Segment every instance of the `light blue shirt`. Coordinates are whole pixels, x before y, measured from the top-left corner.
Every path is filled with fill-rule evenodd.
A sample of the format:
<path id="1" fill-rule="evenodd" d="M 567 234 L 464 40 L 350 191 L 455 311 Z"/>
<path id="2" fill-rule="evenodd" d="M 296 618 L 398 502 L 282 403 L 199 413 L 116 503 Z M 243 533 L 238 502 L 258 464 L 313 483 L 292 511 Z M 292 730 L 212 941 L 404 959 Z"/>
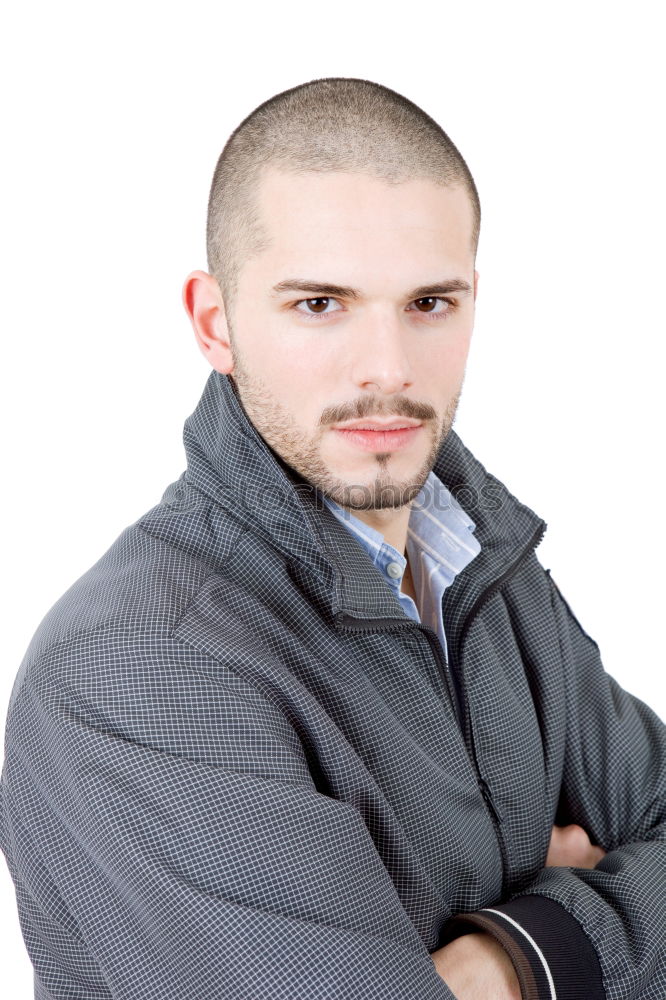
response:
<path id="1" fill-rule="evenodd" d="M 383 538 L 382 534 L 327 497 L 323 498 L 330 510 L 359 540 L 394 592 L 405 612 L 415 620 L 431 627 L 438 635 L 447 660 L 448 652 L 443 620 L 442 600 L 444 592 L 461 570 L 470 563 L 482 549 L 473 532 L 476 526 L 435 473 L 431 471 L 421 490 L 413 501 L 408 525 L 406 546 L 418 605 L 399 589 L 408 560 Z"/>

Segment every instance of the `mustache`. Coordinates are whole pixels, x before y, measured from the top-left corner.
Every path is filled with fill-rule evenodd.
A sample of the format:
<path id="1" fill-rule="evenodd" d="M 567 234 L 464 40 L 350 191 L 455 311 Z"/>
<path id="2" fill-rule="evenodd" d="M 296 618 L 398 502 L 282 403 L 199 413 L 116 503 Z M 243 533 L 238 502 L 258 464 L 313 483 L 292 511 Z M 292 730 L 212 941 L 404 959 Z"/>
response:
<path id="1" fill-rule="evenodd" d="M 320 424 L 325 425 L 341 423 L 353 420 L 376 417 L 402 417 L 420 421 L 433 420 L 437 418 L 437 412 L 432 406 L 404 397 L 396 397 L 389 402 L 379 400 L 372 397 L 364 397 L 354 402 L 339 406 L 328 407 L 321 413 Z"/>

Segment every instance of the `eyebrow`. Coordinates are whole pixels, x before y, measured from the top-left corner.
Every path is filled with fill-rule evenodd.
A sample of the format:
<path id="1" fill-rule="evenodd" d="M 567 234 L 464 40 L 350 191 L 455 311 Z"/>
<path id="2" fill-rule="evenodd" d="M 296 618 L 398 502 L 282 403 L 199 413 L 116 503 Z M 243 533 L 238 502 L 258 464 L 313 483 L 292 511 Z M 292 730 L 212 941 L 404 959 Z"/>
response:
<path id="1" fill-rule="evenodd" d="M 272 290 L 272 295 L 279 295 L 288 292 L 295 292 L 318 293 L 323 297 L 329 296 L 357 300 L 362 299 L 362 292 L 354 287 L 337 285 L 325 282 L 320 283 L 311 279 L 287 279 L 275 285 Z M 409 300 L 456 292 L 467 294 L 471 293 L 472 287 L 467 281 L 457 278 L 452 278 L 441 282 L 419 286 L 406 295 Z"/>

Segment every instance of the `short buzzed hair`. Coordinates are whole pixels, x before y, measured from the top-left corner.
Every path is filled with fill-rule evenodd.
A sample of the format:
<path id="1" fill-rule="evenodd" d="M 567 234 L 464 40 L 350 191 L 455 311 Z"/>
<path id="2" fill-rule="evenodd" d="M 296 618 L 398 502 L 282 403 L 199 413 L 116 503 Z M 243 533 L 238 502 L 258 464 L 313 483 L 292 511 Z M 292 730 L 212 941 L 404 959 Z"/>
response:
<path id="1" fill-rule="evenodd" d="M 218 280 L 229 318 L 233 310 L 240 269 L 245 262 L 269 246 L 269 238 L 259 219 L 256 194 L 264 167 L 274 166 L 287 172 L 316 171 L 347 171 L 373 175 L 392 185 L 416 178 L 427 178 L 440 185 L 461 185 L 469 194 L 473 213 L 472 252 L 476 258 L 480 227 L 480 203 L 474 180 L 461 154 L 442 128 L 413 102 L 389 88 L 364 79 L 331 77 L 316 79 L 281 92 L 258 106 L 232 132 L 217 161 L 208 201 L 207 234 L 208 271 Z"/>

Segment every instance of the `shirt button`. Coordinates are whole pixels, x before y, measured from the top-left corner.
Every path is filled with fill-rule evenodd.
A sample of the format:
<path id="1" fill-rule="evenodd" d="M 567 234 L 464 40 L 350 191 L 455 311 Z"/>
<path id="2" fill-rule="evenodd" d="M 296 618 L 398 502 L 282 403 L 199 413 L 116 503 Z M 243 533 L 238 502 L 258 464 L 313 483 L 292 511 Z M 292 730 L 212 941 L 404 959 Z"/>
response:
<path id="1" fill-rule="evenodd" d="M 387 565 L 386 570 L 389 576 L 394 579 L 397 579 L 402 576 L 403 571 L 401 567 L 397 562 L 391 562 Z"/>

